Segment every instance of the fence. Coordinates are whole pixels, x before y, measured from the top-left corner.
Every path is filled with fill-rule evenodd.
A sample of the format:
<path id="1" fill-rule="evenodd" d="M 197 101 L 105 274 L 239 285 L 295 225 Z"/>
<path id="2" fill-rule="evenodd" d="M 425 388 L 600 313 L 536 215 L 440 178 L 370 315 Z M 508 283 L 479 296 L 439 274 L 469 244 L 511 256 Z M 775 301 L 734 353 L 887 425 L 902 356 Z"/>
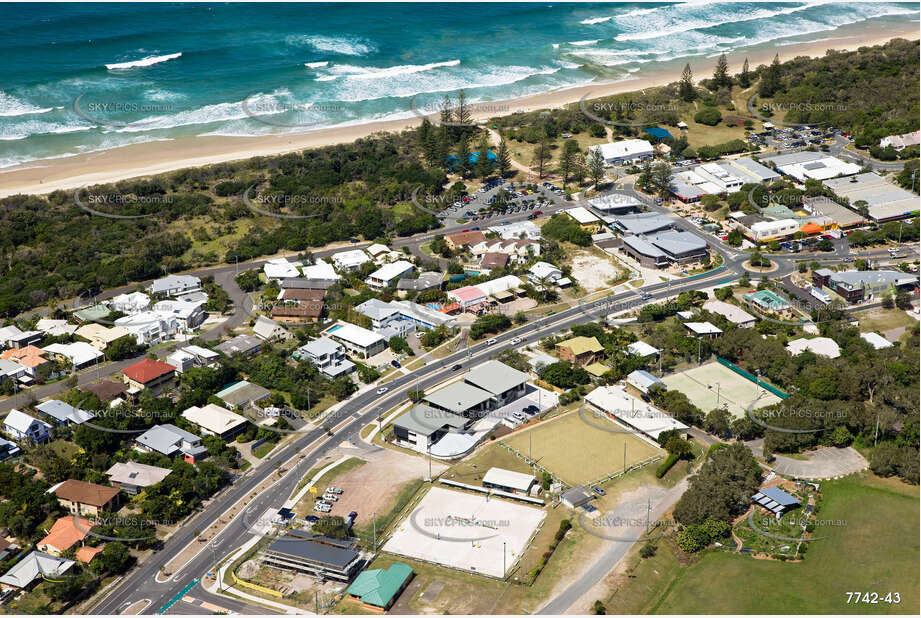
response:
<path id="1" fill-rule="evenodd" d="M 279 598 L 283 598 L 283 594 L 275 590 L 238 579 L 234 572 L 230 573 L 235 584 L 248 588 Z"/>
<path id="2" fill-rule="evenodd" d="M 788 399 L 790 396 L 784 392 L 772 385 L 759 379 L 758 377 L 735 365 L 729 361 L 720 357 L 717 358 L 718 363 L 728 368 L 734 372 L 764 388 L 782 399 Z"/>

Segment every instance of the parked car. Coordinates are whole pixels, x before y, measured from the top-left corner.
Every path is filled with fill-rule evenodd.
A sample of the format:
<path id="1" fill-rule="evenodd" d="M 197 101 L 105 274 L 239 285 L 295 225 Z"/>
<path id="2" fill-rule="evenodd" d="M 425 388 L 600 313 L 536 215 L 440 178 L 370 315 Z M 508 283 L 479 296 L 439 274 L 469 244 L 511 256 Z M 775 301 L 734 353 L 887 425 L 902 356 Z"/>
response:
<path id="1" fill-rule="evenodd" d="M 532 404 L 527 406 L 523 408 L 523 412 L 533 415 L 539 412 L 539 410 L 538 406 Z"/>
<path id="2" fill-rule="evenodd" d="M 594 486 L 593 485 L 592 490 L 601 496 L 602 496 L 606 495 L 606 491 L 600 487 L 598 486 Z"/>
<path id="3" fill-rule="evenodd" d="M 340 495 L 343 494 L 343 490 L 341 488 L 335 487 L 330 487 L 326 488 L 325 493 Z"/>
<path id="4" fill-rule="evenodd" d="M 395 368 L 401 368 L 401 364 L 395 359 L 390 362 L 390 364 Z"/>
<path id="5" fill-rule="evenodd" d="M 324 501 L 333 502 L 337 502 L 339 497 L 333 494 L 325 493 L 322 497 Z"/>

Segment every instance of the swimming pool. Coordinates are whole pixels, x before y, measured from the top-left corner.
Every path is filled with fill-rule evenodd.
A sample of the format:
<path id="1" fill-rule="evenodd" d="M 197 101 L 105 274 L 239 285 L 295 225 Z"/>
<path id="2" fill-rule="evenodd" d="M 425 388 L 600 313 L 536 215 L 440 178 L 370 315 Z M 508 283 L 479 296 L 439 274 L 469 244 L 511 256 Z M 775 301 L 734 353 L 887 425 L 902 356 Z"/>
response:
<path id="1" fill-rule="evenodd" d="M 327 333 L 331 333 L 334 332 L 339 329 L 343 327 L 341 326 L 343 325 L 337 324 L 328 329 Z"/>

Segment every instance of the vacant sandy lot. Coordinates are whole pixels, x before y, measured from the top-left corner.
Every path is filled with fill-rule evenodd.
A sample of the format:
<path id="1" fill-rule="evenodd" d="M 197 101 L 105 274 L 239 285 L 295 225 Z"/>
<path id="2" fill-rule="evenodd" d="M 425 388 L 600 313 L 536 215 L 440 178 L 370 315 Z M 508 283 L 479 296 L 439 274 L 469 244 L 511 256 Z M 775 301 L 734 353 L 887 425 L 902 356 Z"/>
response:
<path id="1" fill-rule="evenodd" d="M 364 449 L 337 449 L 338 456 L 346 455 L 362 459 L 367 463 L 334 478 L 330 484 L 343 490 L 338 502 L 333 503 L 331 515 L 347 516 L 353 509 L 359 513 L 359 526 L 362 521 L 369 521 L 374 513 L 381 514 L 388 509 L 401 487 L 410 481 L 423 478 L 428 476 L 429 464 L 426 458 L 403 454 L 386 448 L 375 447 Z M 302 502 L 306 507 L 303 512 L 314 514 L 311 507 L 316 496 L 307 493 Z M 433 460 L 432 465 L 432 473 L 437 474 L 447 466 Z M 326 486 L 318 486 L 321 495 Z"/>
<path id="2" fill-rule="evenodd" d="M 612 259 L 595 255 L 589 252 L 577 252 L 573 257 L 571 264 L 573 277 L 585 290 L 589 292 L 599 289 L 609 287 L 609 282 L 618 278 L 619 270 Z"/>

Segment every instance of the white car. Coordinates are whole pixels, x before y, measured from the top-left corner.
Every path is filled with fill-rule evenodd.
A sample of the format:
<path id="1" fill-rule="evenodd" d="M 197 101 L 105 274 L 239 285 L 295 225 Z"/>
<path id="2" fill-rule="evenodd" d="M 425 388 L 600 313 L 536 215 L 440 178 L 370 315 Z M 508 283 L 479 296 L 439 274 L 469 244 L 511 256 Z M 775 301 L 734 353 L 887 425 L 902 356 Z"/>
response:
<path id="1" fill-rule="evenodd" d="M 337 502 L 339 497 L 333 494 L 327 493 L 322 496 L 322 497 L 324 501 L 331 502 Z"/>
<path id="2" fill-rule="evenodd" d="M 497 341 L 497 339 L 496 338 L 492 338 L 488 340 L 487 339 L 486 344 L 487 346 L 495 344 Z"/>
<path id="3" fill-rule="evenodd" d="M 377 389 L 376 393 L 379 395 L 382 395 L 389 391 L 388 387 L 382 387 L 378 389 Z"/>
<path id="4" fill-rule="evenodd" d="M 337 487 L 328 487 L 325 491 L 326 494 L 333 494 L 340 495 L 344 493 L 342 489 Z"/>
<path id="5" fill-rule="evenodd" d="M 421 339 L 424 335 L 426 333 L 419 331 L 418 330 L 415 334 L 415 336 L 417 339 Z"/>
<path id="6" fill-rule="evenodd" d="M 512 339 L 511 343 L 515 345 L 520 344 L 522 340 L 520 337 L 515 337 L 517 338 Z"/>

